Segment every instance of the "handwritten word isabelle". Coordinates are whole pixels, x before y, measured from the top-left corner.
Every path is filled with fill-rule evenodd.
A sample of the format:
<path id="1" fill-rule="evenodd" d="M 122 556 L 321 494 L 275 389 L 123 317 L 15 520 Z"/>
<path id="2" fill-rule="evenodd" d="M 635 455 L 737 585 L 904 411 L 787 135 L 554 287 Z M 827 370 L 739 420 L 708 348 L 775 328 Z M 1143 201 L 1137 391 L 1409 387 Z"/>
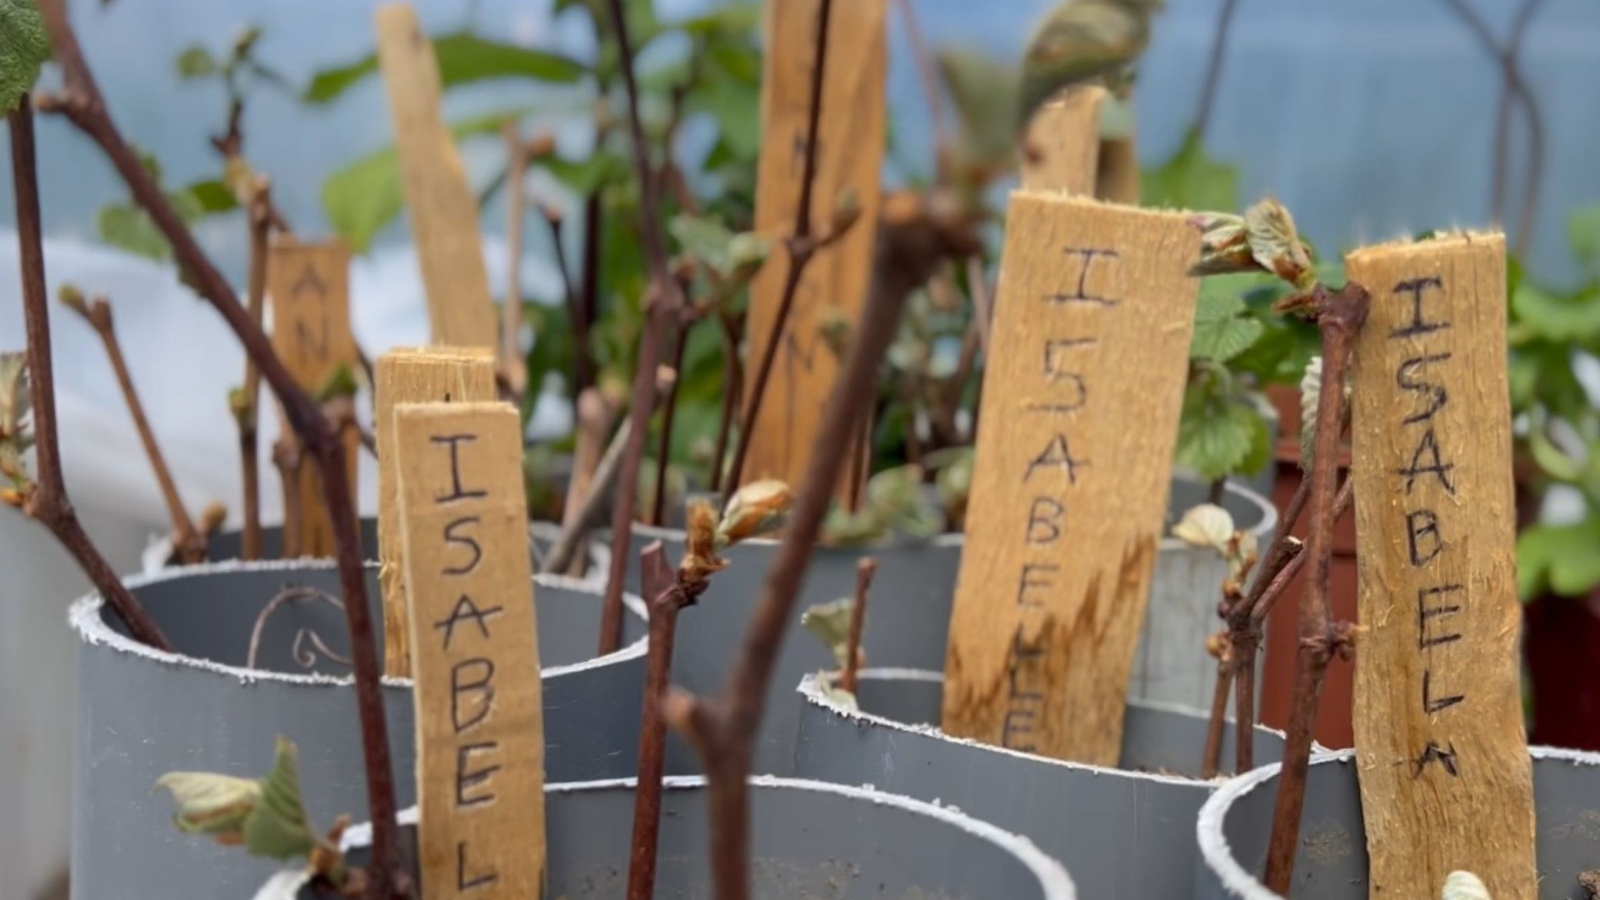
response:
<path id="1" fill-rule="evenodd" d="M 1073 453 L 1069 423 L 1091 400 L 1092 386 L 1077 368 L 1082 353 L 1098 343 L 1098 335 L 1086 331 L 1079 333 L 1050 332 L 1039 339 L 1036 351 L 1040 360 L 1038 397 L 1023 404 L 1025 413 L 1050 417 L 1059 423 L 1029 461 L 1020 478 L 1031 492 L 1022 537 L 1029 553 L 1022 555 L 1016 581 L 1015 602 L 1022 615 L 1012 641 L 1002 745 L 1029 752 L 1036 750 L 1036 723 L 1043 709 L 1049 635 L 1042 630 L 1039 618 L 1046 605 L 1038 598 L 1052 589 L 1062 566 L 1048 560 L 1058 557 L 1071 492 L 1092 462 Z M 1065 291 L 1045 295 L 1040 302 L 1065 310 L 1117 307 L 1119 301 L 1091 291 L 1092 273 L 1115 264 L 1120 255 L 1112 249 L 1068 247 L 1064 253 L 1077 264 L 1076 277 Z M 1085 326 L 1075 314 L 1065 319 L 1074 326 Z"/>

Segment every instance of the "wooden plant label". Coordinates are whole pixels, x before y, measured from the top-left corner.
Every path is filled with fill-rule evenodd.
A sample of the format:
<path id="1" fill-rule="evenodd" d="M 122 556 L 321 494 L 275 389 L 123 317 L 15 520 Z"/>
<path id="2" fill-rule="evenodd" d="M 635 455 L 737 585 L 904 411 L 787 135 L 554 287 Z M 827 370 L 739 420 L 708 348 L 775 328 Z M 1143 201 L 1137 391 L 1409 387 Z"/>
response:
<path id="1" fill-rule="evenodd" d="M 1102 200 L 1130 206 L 1139 206 L 1141 194 L 1140 172 L 1135 139 L 1131 136 L 1124 138 L 1105 140 L 1100 143 L 1098 157 L 1098 170 L 1094 195 Z"/>
<path id="2" fill-rule="evenodd" d="M 1522 611 L 1515 594 L 1514 511 L 1506 343 L 1506 265 L 1503 235 L 1459 234 L 1438 239 L 1365 248 L 1347 255 L 1347 277 L 1369 288 L 1373 306 L 1357 344 L 1352 374 L 1352 444 L 1359 569 L 1359 621 L 1364 627 L 1356 647 L 1353 724 L 1371 874 L 1369 887 L 1374 897 L 1435 896 L 1450 870 L 1467 869 L 1480 876 L 1495 900 L 1533 900 L 1537 896 L 1531 768 L 1523 722 L 1517 643 Z"/>
<path id="3" fill-rule="evenodd" d="M 276 238 L 270 248 L 266 290 L 270 300 L 273 348 L 298 383 L 312 393 L 319 391 L 340 366 L 356 371 L 360 361 L 351 330 L 348 289 L 350 250 L 342 240 L 302 242 L 289 238 Z M 297 483 L 283 485 L 286 509 L 290 508 L 289 492 L 296 492 L 301 513 L 298 544 L 287 535 L 285 546 L 296 547 L 300 555 L 333 557 L 335 547 L 319 473 L 308 456 L 300 465 Z M 352 497 L 356 495 L 357 456 L 360 436 L 353 431 L 346 434 L 345 451 Z M 280 411 L 281 433 L 291 433 Z"/>
<path id="4" fill-rule="evenodd" d="M 378 536 L 379 580 L 383 598 L 385 651 L 385 675 L 408 678 L 411 674 L 408 607 L 404 590 L 397 454 L 392 449 L 395 439 L 395 407 L 403 403 L 446 402 L 490 402 L 496 400 L 495 359 L 487 348 L 395 348 L 378 359 L 375 368 L 375 439 L 379 448 Z"/>
<path id="5" fill-rule="evenodd" d="M 1030 122 L 1026 137 L 1021 169 L 1021 186 L 1027 190 L 1054 190 L 1084 196 L 1094 196 L 1097 182 L 1100 148 L 1100 121 L 1101 105 L 1107 93 L 1103 87 L 1089 85 L 1065 89 L 1042 106 Z"/>
<path id="6" fill-rule="evenodd" d="M 391 3 L 376 10 L 377 52 L 388 93 L 403 190 L 426 291 L 433 343 L 467 347 L 496 347 L 498 327 L 482 254 L 478 207 L 457 149 L 440 116 L 440 79 L 431 43 L 420 29 L 415 10 L 406 3 Z"/>
<path id="7" fill-rule="evenodd" d="M 742 474 L 744 483 L 770 477 L 799 485 L 821 421 L 822 403 L 836 379 L 839 363 L 820 336 L 819 327 L 830 305 L 853 321 L 858 319 L 869 289 L 886 125 L 886 0 L 855 0 L 833 4 L 825 69 L 812 214 L 815 234 L 824 235 L 843 191 L 853 191 L 861 217 L 841 240 L 818 253 L 806 268 L 783 333 Z M 819 0 L 769 0 L 766 5 L 766 49 L 762 94 L 762 139 L 756 199 L 756 231 L 779 239 L 792 231 L 803 175 Z M 753 372 L 775 323 L 791 259 L 779 244 L 752 284 L 748 325 L 747 371 Z"/>
<path id="8" fill-rule="evenodd" d="M 395 409 L 395 448 L 399 474 L 406 589 L 410 602 L 418 749 L 419 847 L 422 897 L 484 900 L 542 897 L 546 869 L 542 705 L 522 469 L 522 436 L 518 411 L 504 403 L 402 404 Z"/>
<path id="9" fill-rule="evenodd" d="M 1187 271 L 1198 258 L 1199 234 L 1182 215 L 1117 207 L 1061 194 L 1023 191 L 1010 201 L 972 485 L 946 665 L 943 728 L 951 734 L 1070 760 L 1111 766 L 1119 755 L 1126 688 L 1142 623 L 1165 510 L 1198 283 Z"/>

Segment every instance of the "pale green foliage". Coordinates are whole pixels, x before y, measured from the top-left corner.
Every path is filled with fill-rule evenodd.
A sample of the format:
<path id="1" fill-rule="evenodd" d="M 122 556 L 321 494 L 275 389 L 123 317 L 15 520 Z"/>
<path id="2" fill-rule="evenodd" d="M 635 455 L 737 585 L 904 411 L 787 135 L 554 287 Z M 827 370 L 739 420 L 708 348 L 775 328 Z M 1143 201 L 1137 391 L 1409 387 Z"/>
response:
<path id="1" fill-rule="evenodd" d="M 1534 525 L 1523 530 L 1518 538 L 1516 549 L 1518 594 L 1526 601 L 1548 591 L 1567 596 L 1580 596 L 1600 582 L 1600 554 L 1595 551 L 1600 545 L 1600 518 L 1592 515 L 1580 522 L 1558 525 Z"/>
<path id="2" fill-rule="evenodd" d="M 1193 221 L 1202 230 L 1201 258 L 1193 270 L 1195 274 L 1210 275 L 1260 271 L 1275 275 L 1301 292 L 1308 292 L 1318 281 L 1318 271 L 1309 249 L 1299 237 L 1291 215 L 1285 207 L 1274 198 L 1268 197 L 1249 207 L 1242 216 L 1223 212 L 1209 212 L 1196 215 Z"/>
<path id="3" fill-rule="evenodd" d="M 1198 130 L 1191 128 L 1186 134 L 1180 149 L 1170 160 L 1159 167 L 1145 170 L 1141 173 L 1141 202 L 1147 206 L 1184 210 L 1231 210 L 1237 207 L 1239 174 L 1236 166 L 1220 162 L 1207 154 Z"/>
<path id="4" fill-rule="evenodd" d="M 839 667 L 844 667 L 848 662 L 850 624 L 855 605 L 854 598 L 847 597 L 811 606 L 802 613 L 801 626 L 825 645 Z"/>
<path id="5" fill-rule="evenodd" d="M 1235 294 L 1209 291 L 1202 289 L 1199 295 L 1190 352 L 1190 359 L 1206 359 L 1221 363 L 1229 361 L 1253 345 L 1264 333 L 1265 327 L 1261 321 L 1249 315 L 1244 301 Z"/>
<path id="6" fill-rule="evenodd" d="M 26 355 L 20 352 L 0 352 L 0 477 L 6 481 L 1 491 L 8 502 L 16 502 L 32 482 L 23 463 L 23 457 L 31 447 L 33 441 L 30 426 L 31 396 L 29 388 Z"/>
<path id="7" fill-rule="evenodd" d="M 588 70 L 582 64 L 559 53 L 492 41 L 470 33 L 452 33 L 432 40 L 442 88 L 497 78 L 524 78 L 551 84 L 570 84 L 578 81 Z M 355 61 L 316 73 L 303 95 L 305 101 L 318 104 L 329 103 L 379 70 L 376 52 Z"/>
<path id="8" fill-rule="evenodd" d="M 947 47 L 936 52 L 936 63 L 942 81 L 950 96 L 960 127 L 952 149 L 963 169 L 985 172 L 1007 171 L 1014 166 L 1017 158 L 1015 118 L 1021 71 L 1015 66 L 998 60 L 978 50 L 961 47 Z"/>
<path id="9" fill-rule="evenodd" d="M 928 539 L 942 532 L 945 519 L 923 486 L 923 469 L 916 465 L 904 465 L 877 473 L 869 480 L 861 508 L 854 514 L 837 505 L 831 508 L 823 526 L 823 542 L 830 545 L 850 546 L 874 543 L 896 534 L 915 539 Z"/>
<path id="10" fill-rule="evenodd" d="M 295 744 L 282 737 L 278 739 L 273 769 L 262 779 L 249 779 L 204 772 L 171 772 L 158 779 L 157 787 L 169 790 L 178 807 L 174 822 L 182 833 L 207 835 L 224 845 L 243 845 L 249 854 L 281 860 L 310 855 L 320 840 L 308 824 L 301 798 Z"/>
<path id="11" fill-rule="evenodd" d="M 1056 5 L 1037 26 L 1025 54 L 1016 122 L 1018 129 L 1025 127 L 1035 110 L 1059 90 L 1074 84 L 1099 81 L 1120 97 L 1131 86 L 1133 65 L 1149 42 L 1151 15 L 1163 5 L 1161 0 L 1067 0 Z"/>
<path id="12" fill-rule="evenodd" d="M 33 87 L 43 63 L 50 55 L 49 39 L 35 0 L 0 0 L 0 113 L 10 113 Z"/>
<path id="13" fill-rule="evenodd" d="M 1205 503 L 1190 508 L 1172 529 L 1172 535 L 1192 546 L 1212 549 L 1227 562 L 1230 579 L 1240 579 L 1253 566 L 1258 552 L 1257 540 L 1253 532 L 1236 530 L 1231 513 L 1216 504 Z"/>
<path id="14" fill-rule="evenodd" d="M 771 248 L 771 240 L 754 232 L 736 233 L 711 217 L 679 213 L 669 221 L 669 231 L 679 245 L 681 255 L 693 262 L 696 271 L 706 282 L 705 305 L 712 309 L 727 309 L 739 297 L 766 260 Z"/>
<path id="15" fill-rule="evenodd" d="M 976 450 L 970 446 L 954 448 L 950 459 L 937 468 L 935 483 L 938 497 L 945 510 L 947 519 L 952 523 L 963 522 L 970 493 Z"/>
<path id="16" fill-rule="evenodd" d="M 1271 456 L 1270 433 L 1265 420 L 1251 395 L 1238 393 L 1224 381 L 1209 378 L 1186 391 L 1179 429 L 1175 461 L 1180 466 L 1193 470 L 1203 479 L 1216 480 L 1237 472 L 1249 473 L 1258 471 Z"/>

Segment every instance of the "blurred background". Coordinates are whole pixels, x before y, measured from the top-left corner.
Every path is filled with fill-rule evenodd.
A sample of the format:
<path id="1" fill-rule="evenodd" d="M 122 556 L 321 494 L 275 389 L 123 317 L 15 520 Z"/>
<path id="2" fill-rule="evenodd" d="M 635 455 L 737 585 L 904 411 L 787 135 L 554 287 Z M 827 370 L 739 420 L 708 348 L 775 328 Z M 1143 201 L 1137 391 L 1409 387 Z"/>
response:
<path id="1" fill-rule="evenodd" d="M 1274 193 L 1293 210 L 1302 232 L 1329 258 L 1358 243 L 1453 226 L 1487 227 L 1504 218 L 1524 269 L 1553 298 L 1583 290 L 1600 273 L 1600 171 L 1594 89 L 1600 82 L 1600 5 L 1588 0 L 1168 0 L 1139 69 L 1136 110 L 1139 157 L 1152 172 L 1174 159 L 1198 124 L 1223 14 L 1229 25 L 1196 165 L 1230 167 L 1238 203 Z M 109 5 L 78 0 L 71 5 L 79 36 L 125 136 L 159 162 L 163 183 L 173 189 L 217 178 L 221 163 L 207 138 L 224 130 L 228 96 L 194 51 L 222 61 L 245 28 L 261 29 L 249 55 L 258 67 L 241 122 L 250 162 L 271 175 L 277 204 L 302 235 L 344 234 L 360 250 L 351 276 L 355 335 L 369 354 L 428 338 L 421 284 L 403 215 L 394 215 L 398 188 L 373 161 L 392 140 L 383 85 L 370 76 L 316 102 L 306 96 L 317 75 L 371 55 L 373 0 L 117 0 Z M 120 218 L 127 193 L 97 149 L 60 120 L 40 118 L 39 147 L 49 280 L 108 293 L 153 425 L 191 503 L 238 496 L 236 460 L 225 386 L 237 383 L 243 357 L 216 316 L 180 285 L 170 263 L 127 251 L 142 235 Z M 66 864 L 73 684 L 64 606 L 84 586 L 42 530 L 5 508 L 0 511 L 0 850 L 0 900 L 43 897 Z M 81 322 L 56 315 L 54 331 L 67 477 L 75 499 L 120 567 L 133 571 L 147 537 L 165 534 L 165 512 L 98 340 Z M 426 27 L 436 35 L 458 31 L 590 62 L 598 50 L 591 23 L 551 0 L 414 0 Z M 591 144 L 592 87 L 497 78 L 447 91 L 447 121 L 493 121 L 514 110 L 526 136 L 548 131 L 565 157 L 582 157 Z M 1048 0 L 910 0 L 928 44 L 969 46 L 1000 60 L 1016 60 Z M 926 180 L 934 170 L 933 129 L 898 1 L 890 13 L 890 184 Z M 503 291 L 507 267 L 505 190 L 488 193 L 505 161 L 497 127 L 463 128 L 462 150 L 474 185 L 485 190 L 484 224 L 491 285 Z M 23 345 L 11 183 L 0 186 L 0 349 Z M 236 210 L 197 218 L 197 233 L 231 279 L 242 285 L 248 252 L 245 214 Z M 547 229 L 530 226 L 521 255 L 521 293 L 536 304 L 558 305 L 561 289 Z M 750 94 L 685 119 L 678 152 L 698 160 L 714 150 L 733 117 L 759 123 Z M 570 423 L 559 374 L 530 413 L 531 436 L 564 435 Z M 535 197 L 570 216 L 582 207 L 571 177 L 536 168 L 527 181 Z M 1588 507 L 1575 491 L 1537 497 L 1547 522 L 1580 522 Z M 1511 106 L 1508 128 L 1499 127 L 1507 49 L 1514 42 L 1513 62 L 1531 102 Z M 656 16 L 671 22 L 722 5 L 710 0 L 656 0 Z M 670 65 L 688 46 L 670 39 L 647 48 L 640 65 Z M 1594 358 L 1574 349 L 1565 358 L 1593 400 Z M 263 492 L 269 520 L 279 504 L 271 486 Z M 371 508 L 371 468 L 362 477 L 364 506 Z"/>

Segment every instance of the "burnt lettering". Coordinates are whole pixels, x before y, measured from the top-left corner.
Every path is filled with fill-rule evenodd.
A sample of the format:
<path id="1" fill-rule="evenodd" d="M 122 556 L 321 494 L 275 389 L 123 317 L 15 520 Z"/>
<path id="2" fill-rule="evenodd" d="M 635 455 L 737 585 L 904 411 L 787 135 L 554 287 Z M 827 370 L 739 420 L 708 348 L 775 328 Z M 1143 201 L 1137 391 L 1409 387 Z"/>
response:
<path id="1" fill-rule="evenodd" d="M 1424 711 L 1431 715 L 1439 712 L 1464 700 L 1466 695 L 1449 695 L 1437 698 L 1432 696 L 1432 670 L 1425 670 L 1423 674 L 1422 694 L 1423 706 Z"/>
<path id="2" fill-rule="evenodd" d="M 467 874 L 467 844 L 466 840 L 459 840 L 458 844 L 457 891 L 464 891 L 486 887 L 495 883 L 498 879 L 497 872 L 492 868 L 469 878 Z"/>
<path id="3" fill-rule="evenodd" d="M 1026 532 L 1026 541 L 1031 545 L 1048 545 L 1059 539 L 1062 534 L 1061 519 L 1065 510 L 1064 504 L 1050 497 L 1037 496 L 1031 501 Z"/>
<path id="4" fill-rule="evenodd" d="M 1414 779 L 1420 777 L 1429 765 L 1437 764 L 1449 775 L 1453 777 L 1459 777 L 1459 772 L 1457 766 L 1457 754 L 1452 742 L 1441 748 L 1437 742 L 1430 740 L 1427 746 L 1417 759 L 1412 762 L 1412 774 Z"/>
<path id="5" fill-rule="evenodd" d="M 1408 280 L 1397 283 L 1392 291 L 1397 295 L 1410 294 L 1411 304 L 1411 322 L 1390 332 L 1390 338 L 1404 338 L 1429 333 L 1450 327 L 1450 323 L 1445 321 L 1426 321 L 1423 312 L 1423 300 L 1426 289 L 1431 287 L 1442 290 L 1442 279 L 1436 276 Z"/>
<path id="6" fill-rule="evenodd" d="M 1045 578 L 1041 578 L 1036 580 L 1031 577 L 1036 572 L 1042 574 L 1053 573 L 1060 570 L 1060 566 L 1055 564 L 1026 563 L 1023 565 L 1016 597 L 1017 606 L 1039 608 L 1044 606 L 1042 601 L 1028 598 L 1028 590 L 1033 589 L 1046 589 L 1053 585 L 1053 581 Z M 1017 641 L 1020 642 L 1020 631 L 1017 636 Z"/>
<path id="7" fill-rule="evenodd" d="M 1059 467 L 1066 472 L 1069 482 L 1076 485 L 1076 471 L 1078 467 L 1089 465 L 1088 461 L 1074 458 L 1071 453 L 1066 436 L 1058 432 L 1052 438 L 1050 442 L 1038 456 L 1031 460 L 1024 476 L 1024 484 L 1030 479 L 1035 470 L 1041 467 Z"/>
<path id="8" fill-rule="evenodd" d="M 1049 300 L 1056 303 L 1082 302 L 1103 306 L 1111 306 L 1116 304 L 1115 300 L 1087 293 L 1086 284 L 1089 271 L 1096 258 L 1116 259 L 1119 255 L 1117 251 L 1098 248 L 1063 248 L 1066 255 L 1082 257 L 1082 264 L 1074 291 L 1070 293 L 1056 293 L 1048 296 Z"/>
<path id="9" fill-rule="evenodd" d="M 1430 426 L 1423 433 L 1414 451 L 1409 466 L 1397 470 L 1397 474 L 1404 476 L 1406 494 L 1410 494 L 1417 478 L 1424 475 L 1434 475 L 1447 493 L 1454 495 L 1455 490 L 1448 473 L 1454 468 L 1454 463 L 1446 463 L 1442 460 L 1441 451 L 1434 429 Z"/>
<path id="10" fill-rule="evenodd" d="M 469 595 L 462 594 L 449 617 L 434 624 L 434 628 L 444 632 L 444 649 L 449 650 L 455 624 L 471 618 L 477 625 L 483 638 L 489 639 L 488 620 L 503 613 L 503 607 L 495 606 L 484 609 L 480 609 Z"/>
<path id="11" fill-rule="evenodd" d="M 459 735 L 467 729 L 479 724 L 488 716 L 492 709 L 495 692 L 492 682 L 495 666 L 491 659 L 476 657 L 456 663 L 451 670 L 451 715 L 455 733 Z M 468 675 L 470 669 L 476 675 Z"/>
<path id="12" fill-rule="evenodd" d="M 450 493 L 436 496 L 434 501 L 440 504 L 462 499 L 487 497 L 487 490 L 466 490 L 462 486 L 459 456 L 459 445 L 464 442 L 476 442 L 476 435 L 465 434 L 431 436 L 431 441 L 436 444 L 445 444 L 449 446 L 452 489 Z"/>
<path id="13" fill-rule="evenodd" d="M 469 769 L 472 753 L 493 753 L 498 751 L 498 743 L 494 741 L 461 744 L 457 749 L 456 805 L 458 809 L 492 802 L 496 798 L 492 792 L 482 793 L 469 797 L 468 792 L 481 786 L 486 786 L 491 776 L 503 767 L 498 764 L 488 765 L 478 769 Z"/>

